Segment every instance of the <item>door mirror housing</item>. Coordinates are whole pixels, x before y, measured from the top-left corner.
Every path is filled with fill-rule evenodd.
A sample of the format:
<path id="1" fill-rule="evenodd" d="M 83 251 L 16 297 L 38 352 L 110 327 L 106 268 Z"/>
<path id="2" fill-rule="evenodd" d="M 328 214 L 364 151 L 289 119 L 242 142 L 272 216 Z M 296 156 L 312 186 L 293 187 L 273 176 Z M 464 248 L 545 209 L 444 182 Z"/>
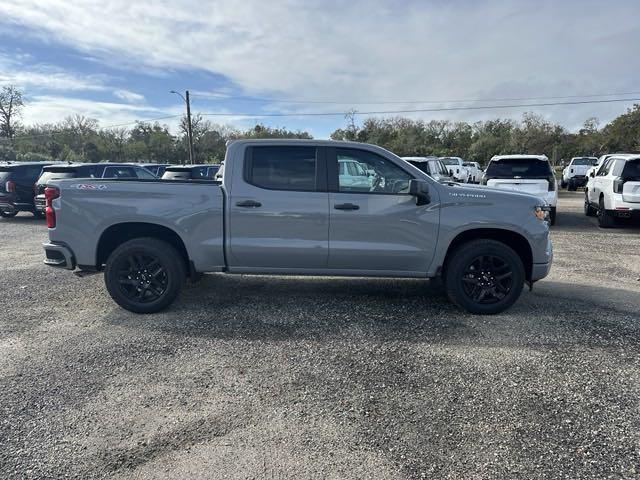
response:
<path id="1" fill-rule="evenodd" d="M 430 199 L 428 182 L 423 180 L 411 179 L 409 182 L 409 194 L 416 197 L 416 205 L 424 205 L 430 203 Z"/>
<path id="2" fill-rule="evenodd" d="M 595 178 L 595 172 L 594 171 L 590 172 L 589 176 L 593 178 L 594 176 Z"/>

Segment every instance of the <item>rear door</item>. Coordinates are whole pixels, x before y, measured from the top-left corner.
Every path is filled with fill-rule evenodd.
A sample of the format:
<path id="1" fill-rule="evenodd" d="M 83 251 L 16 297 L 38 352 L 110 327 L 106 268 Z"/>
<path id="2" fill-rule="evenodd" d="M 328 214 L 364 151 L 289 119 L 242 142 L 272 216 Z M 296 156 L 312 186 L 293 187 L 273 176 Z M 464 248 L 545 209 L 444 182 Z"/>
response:
<path id="1" fill-rule="evenodd" d="M 552 173 L 549 162 L 535 158 L 507 158 L 502 159 L 492 160 L 485 174 L 488 178 L 487 182 L 487 186 L 502 189 L 527 193 L 540 196 L 546 194 L 549 190 L 549 183 Z"/>
<path id="2" fill-rule="evenodd" d="M 326 164 L 323 148 L 314 146 L 248 146 L 245 152 L 243 168 L 234 167 L 228 206 L 229 247 L 231 258 L 227 259 L 231 269 L 246 269 L 254 271 L 277 271 L 297 269 L 323 269 L 327 267 L 329 222 L 328 213 L 328 194 L 326 190 Z"/>
<path id="3" fill-rule="evenodd" d="M 16 200 L 18 203 L 29 204 L 33 204 L 35 193 L 35 184 L 42 171 L 43 165 L 24 165 L 17 167 L 14 173 L 15 186 L 16 190 Z"/>
<path id="4" fill-rule="evenodd" d="M 409 179 L 415 178 L 399 164 L 374 152 L 352 148 L 328 148 L 327 153 L 329 180 L 329 268 L 333 270 L 358 271 L 369 274 L 391 275 L 412 273 L 418 276 L 425 274 L 435 250 L 439 220 L 439 208 L 432 208 L 437 202 L 437 191 L 432 189 L 432 201 L 430 205 L 416 206 L 416 199 L 408 194 Z M 365 170 L 373 173 L 367 184 L 351 182 L 339 174 L 339 164 L 352 162 L 361 165 Z"/>

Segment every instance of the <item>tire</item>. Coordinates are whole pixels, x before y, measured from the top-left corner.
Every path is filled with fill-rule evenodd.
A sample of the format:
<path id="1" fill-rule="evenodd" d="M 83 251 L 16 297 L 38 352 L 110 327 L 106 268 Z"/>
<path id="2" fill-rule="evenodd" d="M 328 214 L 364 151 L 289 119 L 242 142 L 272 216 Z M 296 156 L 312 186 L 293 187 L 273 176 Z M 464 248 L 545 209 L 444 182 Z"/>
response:
<path id="1" fill-rule="evenodd" d="M 111 254 L 107 260 L 104 275 L 106 288 L 113 300 L 126 310 L 137 313 L 153 313 L 162 310 L 171 304 L 178 295 L 186 277 L 185 263 L 181 254 L 170 244 L 155 238 L 144 237 L 130 240 L 117 247 Z"/>
<path id="2" fill-rule="evenodd" d="M 15 217 L 18 213 L 18 211 L 8 212 L 0 210 L 0 217 L 5 218 L 11 218 Z"/>
<path id="3" fill-rule="evenodd" d="M 555 207 L 551 207 L 549 214 L 549 220 L 550 226 L 554 226 L 556 223 L 556 212 L 557 208 Z"/>
<path id="4" fill-rule="evenodd" d="M 614 227 L 616 223 L 611 211 L 607 211 L 605 208 L 604 199 L 602 196 L 599 201 L 599 206 L 597 212 L 598 225 L 602 228 L 610 228 Z"/>
<path id="5" fill-rule="evenodd" d="M 498 241 L 487 239 L 480 239 L 471 241 L 460 246 L 452 254 L 445 268 L 444 275 L 445 290 L 450 300 L 458 306 L 471 313 L 478 314 L 496 314 L 502 312 L 514 304 L 521 294 L 525 279 L 525 271 L 522 260 L 509 246 Z M 482 291 L 492 289 L 483 295 Z M 481 272 L 486 272 L 480 279 Z"/>
<path id="6" fill-rule="evenodd" d="M 586 216 L 593 217 L 597 215 L 597 210 L 593 208 L 589 201 L 587 192 L 585 192 L 584 211 L 584 212 Z"/>

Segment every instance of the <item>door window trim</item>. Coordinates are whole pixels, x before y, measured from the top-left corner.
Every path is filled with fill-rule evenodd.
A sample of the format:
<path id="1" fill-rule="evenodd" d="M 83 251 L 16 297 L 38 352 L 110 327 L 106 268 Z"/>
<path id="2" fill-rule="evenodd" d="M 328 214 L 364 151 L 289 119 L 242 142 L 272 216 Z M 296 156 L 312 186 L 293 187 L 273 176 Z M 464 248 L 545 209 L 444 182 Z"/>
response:
<path id="1" fill-rule="evenodd" d="M 327 168 L 326 153 L 325 148 L 315 145 L 266 145 L 262 146 L 258 145 L 251 145 L 246 147 L 244 155 L 243 175 L 243 179 L 246 183 L 262 190 L 290 192 L 303 192 L 308 193 L 327 192 L 327 177 L 326 172 Z M 266 187 L 262 185 L 257 185 L 250 180 L 250 174 L 253 161 L 253 150 L 256 148 L 270 148 L 268 147 L 303 148 L 314 148 L 316 151 L 315 158 L 316 162 L 315 181 L 315 189 L 311 190 L 286 189 Z"/>
<path id="2" fill-rule="evenodd" d="M 364 152 L 368 154 L 375 155 L 386 161 L 393 163 L 393 165 L 408 175 L 409 180 L 417 178 L 412 174 L 399 165 L 386 157 L 375 152 L 369 150 L 350 147 L 326 147 L 327 169 L 327 181 L 328 191 L 332 193 L 350 194 L 385 195 L 390 196 L 407 195 L 411 195 L 407 193 L 373 192 L 370 191 L 366 192 L 350 191 L 348 192 L 339 190 L 339 170 L 337 154 L 337 150 L 349 150 L 357 152 Z"/>

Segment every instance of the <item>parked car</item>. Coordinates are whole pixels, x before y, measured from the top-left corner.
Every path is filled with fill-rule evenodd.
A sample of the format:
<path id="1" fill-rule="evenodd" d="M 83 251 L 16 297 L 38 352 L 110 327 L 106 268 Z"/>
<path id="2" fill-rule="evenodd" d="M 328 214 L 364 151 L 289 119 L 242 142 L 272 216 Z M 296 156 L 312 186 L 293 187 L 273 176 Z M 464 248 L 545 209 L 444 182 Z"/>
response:
<path id="1" fill-rule="evenodd" d="M 594 157 L 573 157 L 568 166 L 563 169 L 561 184 L 561 188 L 566 188 L 570 191 L 575 191 L 580 187 L 587 185 L 587 171 L 598 162 L 598 158 Z"/>
<path id="2" fill-rule="evenodd" d="M 43 168 L 51 163 L 35 162 L 27 162 L 23 163 L 10 163 L 0 164 L 0 217 L 13 217 L 21 211 L 26 211 L 31 212 L 37 217 L 40 215 L 34 204 L 34 186 Z"/>
<path id="3" fill-rule="evenodd" d="M 367 170 L 367 166 L 362 164 L 358 161 L 351 158 L 342 158 L 338 157 L 338 167 L 339 181 L 341 185 L 348 186 L 351 190 L 355 191 L 357 190 L 367 192 L 371 190 L 375 178 L 374 174 Z"/>
<path id="4" fill-rule="evenodd" d="M 144 168 L 145 168 L 158 178 L 162 177 L 163 174 L 166 168 L 167 167 L 172 165 L 170 164 L 147 163 L 142 163 L 138 165 Z"/>
<path id="5" fill-rule="evenodd" d="M 558 196 L 556 179 L 548 159 L 545 155 L 501 155 L 492 157 L 483 176 L 482 184 L 491 187 L 523 192 L 538 196 L 544 199 L 550 207 L 550 223 L 554 226 L 556 219 L 556 212 Z"/>
<path id="6" fill-rule="evenodd" d="M 444 163 L 448 170 L 450 175 L 457 181 L 464 183 L 469 183 L 469 172 L 464 166 L 464 161 L 459 157 L 441 157 L 440 160 Z"/>
<path id="7" fill-rule="evenodd" d="M 73 269 L 103 271 L 107 289 L 114 300 L 125 309 L 141 313 L 156 312 L 166 307 L 176 298 L 187 274 L 196 279 L 200 272 L 222 272 L 240 274 L 295 274 L 425 278 L 442 277 L 450 299 L 472 313 L 491 314 L 503 311 L 517 300 L 525 282 L 531 284 L 547 275 L 553 258 L 548 226 L 548 206 L 537 196 L 490 189 L 442 184 L 386 150 L 376 146 L 350 142 L 275 139 L 271 140 L 238 140 L 228 144 L 223 181 L 188 182 L 150 181 L 117 182 L 103 179 L 84 180 L 81 188 L 76 180 L 50 180 L 46 189 L 49 242 L 44 245 L 46 265 Z M 352 159 L 376 173 L 369 192 L 340 182 L 338 159 Z"/>
<path id="8" fill-rule="evenodd" d="M 54 179 L 85 178 L 144 179 L 149 180 L 157 177 L 145 168 L 137 164 L 99 163 L 69 163 L 67 164 L 56 164 L 47 166 L 42 169 L 42 173 L 36 182 L 34 190 L 35 190 L 34 207 L 39 214 L 43 215 L 45 211 L 45 197 L 44 192 L 47 182 Z"/>
<path id="9" fill-rule="evenodd" d="M 201 180 L 214 179 L 216 174 L 220 168 L 220 165 L 204 164 L 198 164 L 194 165 L 173 165 L 166 167 L 166 168 L 161 178 L 164 180 Z"/>
<path id="10" fill-rule="evenodd" d="M 471 183 L 478 183 L 482 180 L 483 171 L 478 162 L 464 162 L 462 167 L 465 167 L 469 173 L 469 177 L 468 182 Z"/>
<path id="11" fill-rule="evenodd" d="M 585 198 L 584 211 L 587 216 L 597 216 L 599 225 L 604 228 L 616 226 L 616 220 L 620 218 L 640 218 L 640 155 L 628 154 L 612 155 L 605 160 L 598 170 L 592 174 L 590 186 L 585 192 Z"/>
<path id="12" fill-rule="evenodd" d="M 450 174 L 443 162 L 437 157 L 402 157 L 402 159 L 413 165 L 439 182 L 444 183 L 455 182 L 455 179 Z"/>

